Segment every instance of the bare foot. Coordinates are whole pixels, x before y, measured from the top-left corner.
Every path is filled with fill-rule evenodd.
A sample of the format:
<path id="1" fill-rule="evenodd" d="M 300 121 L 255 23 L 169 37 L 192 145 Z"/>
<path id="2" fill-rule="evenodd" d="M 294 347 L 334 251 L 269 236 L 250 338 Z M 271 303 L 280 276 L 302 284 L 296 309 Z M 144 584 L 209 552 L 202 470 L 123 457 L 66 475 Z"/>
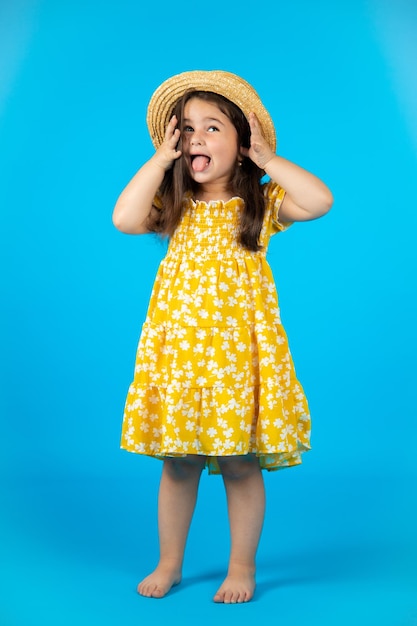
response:
<path id="1" fill-rule="evenodd" d="M 165 596 L 168 593 L 172 586 L 179 584 L 181 581 L 181 571 L 168 566 L 158 565 L 158 567 L 138 585 L 137 590 L 139 594 L 146 597 L 161 598 Z"/>
<path id="2" fill-rule="evenodd" d="M 255 587 L 255 579 L 254 568 L 241 565 L 235 565 L 230 567 L 227 577 L 213 598 L 214 602 L 221 603 L 241 603 L 250 601 L 254 595 Z"/>

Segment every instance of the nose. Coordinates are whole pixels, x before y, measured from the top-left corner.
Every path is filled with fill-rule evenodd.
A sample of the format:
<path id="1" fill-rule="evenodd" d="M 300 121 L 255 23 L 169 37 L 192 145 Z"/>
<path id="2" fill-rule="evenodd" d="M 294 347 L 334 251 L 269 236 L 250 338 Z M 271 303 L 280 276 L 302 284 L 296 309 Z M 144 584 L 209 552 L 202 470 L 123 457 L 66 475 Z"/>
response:
<path id="1" fill-rule="evenodd" d="M 203 144 L 202 140 L 200 136 L 197 132 L 194 132 L 189 143 L 194 146 L 201 145 Z"/>

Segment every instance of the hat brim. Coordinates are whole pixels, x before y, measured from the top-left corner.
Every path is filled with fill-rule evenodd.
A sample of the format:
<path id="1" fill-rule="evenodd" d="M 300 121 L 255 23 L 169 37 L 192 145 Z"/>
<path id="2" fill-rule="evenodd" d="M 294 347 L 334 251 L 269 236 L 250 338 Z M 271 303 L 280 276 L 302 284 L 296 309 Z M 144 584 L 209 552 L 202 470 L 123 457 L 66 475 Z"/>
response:
<path id="1" fill-rule="evenodd" d="M 163 143 L 167 126 L 176 103 L 188 90 L 209 91 L 223 96 L 237 105 L 248 119 L 250 112 L 254 112 L 259 120 L 264 137 L 275 153 L 276 147 L 276 135 L 274 125 L 270 115 L 262 103 L 260 97 L 251 85 L 237 75 L 220 70 L 206 71 L 195 70 L 178 74 L 164 81 L 154 92 L 149 103 L 147 111 L 147 123 L 153 145 L 157 148 Z"/>

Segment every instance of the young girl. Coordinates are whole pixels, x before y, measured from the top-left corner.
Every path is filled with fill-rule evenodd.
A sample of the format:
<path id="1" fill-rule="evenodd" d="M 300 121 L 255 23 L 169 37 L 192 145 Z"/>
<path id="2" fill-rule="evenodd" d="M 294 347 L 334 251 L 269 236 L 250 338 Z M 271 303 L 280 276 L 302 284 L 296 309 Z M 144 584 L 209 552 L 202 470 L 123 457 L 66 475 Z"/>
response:
<path id="1" fill-rule="evenodd" d="M 265 258 L 270 236 L 288 227 L 292 222 L 314 220 L 328 212 L 332 204 L 332 193 L 316 176 L 275 154 L 276 142 L 274 124 L 254 89 L 238 76 L 222 71 L 191 71 L 169 78 L 154 92 L 148 108 L 147 121 L 156 152 L 133 177 L 117 200 L 113 217 L 114 225 L 124 233 L 140 234 L 156 232 L 169 237 L 168 253 L 159 267 L 137 353 L 134 379 L 126 400 L 121 446 L 126 450 L 163 459 L 158 508 L 160 559 L 156 569 L 137 586 L 139 594 L 160 599 L 180 580 L 185 546 L 203 468 L 222 476 L 226 490 L 231 537 L 231 548 L 227 576 L 214 597 L 215 602 L 239 603 L 251 600 L 255 589 L 255 558 L 264 518 L 265 499 L 262 469 L 273 470 L 301 463 L 300 454 L 310 448 L 310 419 L 306 398 L 297 379 L 284 330 L 280 320 L 277 295 L 271 270 Z M 261 182 L 266 174 L 270 182 Z"/>

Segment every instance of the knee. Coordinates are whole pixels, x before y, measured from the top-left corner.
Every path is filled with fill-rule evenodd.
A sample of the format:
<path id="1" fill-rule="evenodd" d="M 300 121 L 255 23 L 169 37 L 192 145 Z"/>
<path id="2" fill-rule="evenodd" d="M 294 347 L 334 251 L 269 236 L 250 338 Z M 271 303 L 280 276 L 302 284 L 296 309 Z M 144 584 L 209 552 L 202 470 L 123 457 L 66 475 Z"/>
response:
<path id="1" fill-rule="evenodd" d="M 222 476 L 226 480 L 241 480 L 260 472 L 259 461 L 255 455 L 249 454 L 250 455 L 223 457 L 218 457 L 217 459 Z"/>
<path id="2" fill-rule="evenodd" d="M 168 473 L 172 479 L 183 480 L 192 479 L 200 475 L 205 465 L 205 457 L 195 457 L 188 456 L 186 457 L 170 457 L 164 459 L 164 471 Z"/>

